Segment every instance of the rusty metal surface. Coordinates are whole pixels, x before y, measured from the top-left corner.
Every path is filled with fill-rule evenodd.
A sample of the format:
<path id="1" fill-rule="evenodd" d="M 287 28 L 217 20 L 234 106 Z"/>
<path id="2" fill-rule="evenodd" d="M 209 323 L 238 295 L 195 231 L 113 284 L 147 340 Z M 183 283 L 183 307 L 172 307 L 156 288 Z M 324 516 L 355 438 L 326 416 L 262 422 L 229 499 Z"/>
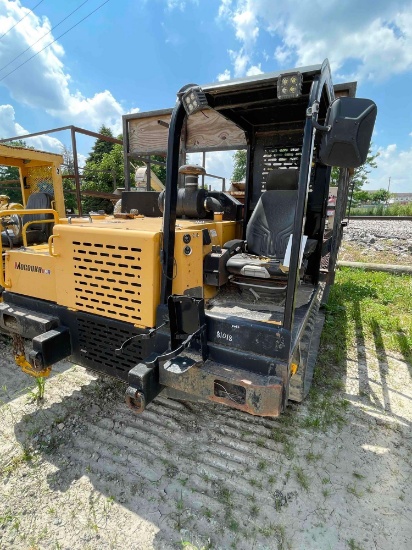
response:
<path id="1" fill-rule="evenodd" d="M 166 362 L 159 370 L 159 380 L 161 384 L 200 398 L 241 410 L 253 415 L 273 417 L 278 416 L 282 411 L 282 403 L 284 387 L 281 379 L 275 376 L 265 376 L 231 367 L 208 360 L 204 364 L 198 356 L 188 354 Z"/>

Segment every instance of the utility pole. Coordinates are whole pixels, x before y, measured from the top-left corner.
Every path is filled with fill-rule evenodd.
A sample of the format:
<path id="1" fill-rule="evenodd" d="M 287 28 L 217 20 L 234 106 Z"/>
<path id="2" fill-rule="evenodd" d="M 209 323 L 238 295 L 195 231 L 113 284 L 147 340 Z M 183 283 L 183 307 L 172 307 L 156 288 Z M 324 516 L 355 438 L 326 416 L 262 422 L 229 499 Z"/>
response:
<path id="1" fill-rule="evenodd" d="M 391 176 L 389 176 L 388 187 L 388 195 L 386 203 L 388 206 L 389 202 L 389 193 L 391 181 Z"/>

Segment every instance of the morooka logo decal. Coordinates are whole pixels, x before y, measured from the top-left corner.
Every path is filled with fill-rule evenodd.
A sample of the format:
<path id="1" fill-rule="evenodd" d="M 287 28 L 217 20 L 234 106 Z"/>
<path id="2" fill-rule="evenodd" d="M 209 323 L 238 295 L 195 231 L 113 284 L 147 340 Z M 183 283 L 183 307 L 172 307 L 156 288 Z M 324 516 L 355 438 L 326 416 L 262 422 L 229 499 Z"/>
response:
<path id="1" fill-rule="evenodd" d="M 22 262 L 15 262 L 15 266 L 14 264 L 15 269 L 33 272 L 43 274 L 49 275 L 51 274 L 51 270 L 49 269 L 45 269 L 40 266 L 33 265 L 21 263 Z"/>

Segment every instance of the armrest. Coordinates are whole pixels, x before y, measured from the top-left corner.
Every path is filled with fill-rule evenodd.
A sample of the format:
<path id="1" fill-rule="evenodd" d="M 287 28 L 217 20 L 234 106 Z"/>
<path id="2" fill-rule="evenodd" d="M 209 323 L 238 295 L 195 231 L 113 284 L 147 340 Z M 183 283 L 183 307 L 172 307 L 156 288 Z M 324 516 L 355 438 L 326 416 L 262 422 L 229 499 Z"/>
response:
<path id="1" fill-rule="evenodd" d="M 228 241 L 224 244 L 222 248 L 228 250 L 230 256 L 231 256 L 238 253 L 245 252 L 246 250 L 246 241 L 239 239 L 233 239 L 229 241 Z"/>

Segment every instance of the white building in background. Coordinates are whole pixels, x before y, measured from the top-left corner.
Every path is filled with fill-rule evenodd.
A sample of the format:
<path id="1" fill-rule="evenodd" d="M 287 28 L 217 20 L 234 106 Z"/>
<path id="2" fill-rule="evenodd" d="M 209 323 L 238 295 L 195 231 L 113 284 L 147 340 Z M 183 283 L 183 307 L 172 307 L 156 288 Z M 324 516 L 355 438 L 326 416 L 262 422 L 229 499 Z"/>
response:
<path id="1" fill-rule="evenodd" d="M 404 204 L 412 202 L 412 192 L 410 193 L 393 193 L 389 201 L 389 202 L 393 204 L 395 203 Z"/>

